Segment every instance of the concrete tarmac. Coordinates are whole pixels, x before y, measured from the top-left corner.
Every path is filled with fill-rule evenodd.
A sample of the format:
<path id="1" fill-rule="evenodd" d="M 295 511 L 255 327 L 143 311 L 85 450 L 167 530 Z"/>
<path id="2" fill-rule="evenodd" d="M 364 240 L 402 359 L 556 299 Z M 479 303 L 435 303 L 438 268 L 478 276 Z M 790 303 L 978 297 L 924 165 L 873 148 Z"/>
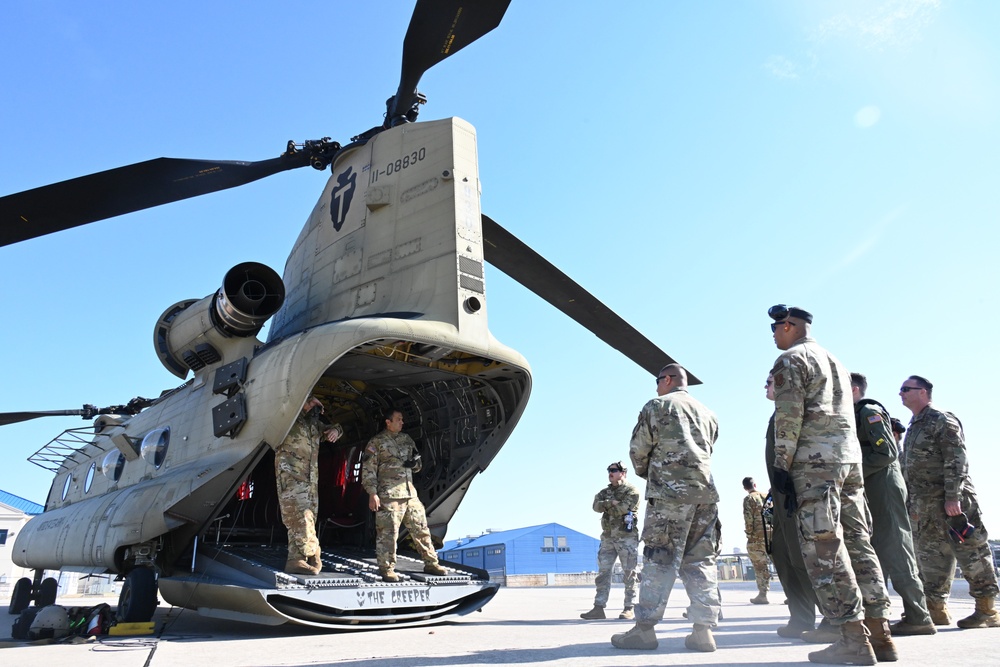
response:
<path id="1" fill-rule="evenodd" d="M 419 628 L 355 632 L 329 632 L 291 625 L 268 627 L 204 618 L 193 612 L 161 604 L 155 616 L 157 634 L 144 637 L 104 637 L 88 643 L 17 644 L 0 651 L 0 664 L 22 667 L 69 665 L 76 667 L 163 667 L 179 665 L 264 666 L 363 665 L 367 667 L 407 667 L 506 664 L 546 666 L 727 665 L 735 666 L 809 664 L 807 653 L 824 647 L 780 638 L 774 631 L 788 620 L 779 583 L 772 583 L 771 605 L 752 605 L 747 602 L 757 591 L 752 582 L 722 583 L 724 619 L 715 632 L 718 649 L 715 653 L 696 653 L 683 648 L 691 625 L 681 616 L 689 601 L 680 585 L 672 591 L 664 621 L 657 626 L 658 649 L 651 651 L 625 651 L 610 646 L 610 635 L 632 628 L 632 621 L 616 620 L 623 593 L 620 585 L 612 590 L 608 621 L 582 621 L 578 615 L 592 607 L 594 589 L 578 587 L 503 588 L 483 610 L 444 624 Z M 1000 629 L 962 630 L 953 625 L 932 636 L 896 638 L 901 665 L 966 666 L 1000 665 Z M 972 613 L 974 606 L 963 580 L 956 582 L 949 606 L 956 620 Z M 103 600 L 67 597 L 58 601 L 65 606 L 91 606 Z M 0 613 L 0 637 L 10 637 L 10 626 L 15 616 Z M 893 595 L 893 619 L 898 619 L 902 602 Z"/>

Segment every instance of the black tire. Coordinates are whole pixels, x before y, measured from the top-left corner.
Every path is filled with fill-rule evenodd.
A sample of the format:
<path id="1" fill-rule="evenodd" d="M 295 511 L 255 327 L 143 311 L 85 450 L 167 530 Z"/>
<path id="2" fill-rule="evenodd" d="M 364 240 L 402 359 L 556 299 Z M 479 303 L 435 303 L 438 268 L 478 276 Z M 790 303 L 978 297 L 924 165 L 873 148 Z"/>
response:
<path id="1" fill-rule="evenodd" d="M 127 573 L 120 595 L 117 612 L 117 619 L 121 622 L 146 622 L 151 621 L 158 602 L 157 595 L 157 584 L 155 572 L 151 568 L 139 567 Z"/>
<path id="2" fill-rule="evenodd" d="M 11 600 L 9 607 L 9 614 L 13 615 L 19 614 L 30 605 L 31 599 L 32 580 L 25 576 L 17 581 L 13 589 Z"/>
<path id="3" fill-rule="evenodd" d="M 55 604 L 58 591 L 58 582 L 55 578 L 47 577 L 41 583 L 36 600 L 35 605 L 40 608 Z"/>

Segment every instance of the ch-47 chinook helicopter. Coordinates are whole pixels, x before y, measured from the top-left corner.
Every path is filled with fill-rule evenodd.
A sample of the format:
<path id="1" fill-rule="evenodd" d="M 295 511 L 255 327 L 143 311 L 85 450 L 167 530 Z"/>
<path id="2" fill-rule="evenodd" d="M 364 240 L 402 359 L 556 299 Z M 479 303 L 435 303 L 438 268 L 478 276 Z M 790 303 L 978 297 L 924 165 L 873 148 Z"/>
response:
<path id="1" fill-rule="evenodd" d="M 44 570 L 115 574 L 124 579 L 118 612 L 122 621 L 150 620 L 160 594 L 167 602 L 208 616 L 274 625 L 289 622 L 328 628 L 359 629 L 427 624 L 480 609 L 498 590 L 483 570 L 445 562 L 448 576 L 423 575 L 421 561 L 399 556 L 400 583 L 382 583 L 374 557 L 374 527 L 359 476 L 362 447 L 383 426 L 379 415 L 388 407 L 399 409 L 422 454 L 424 468 L 416 481 L 435 540 L 440 541 L 473 480 L 494 458 L 523 413 L 532 384 L 529 363 L 518 353 L 494 339 L 488 328 L 484 261 L 506 272 L 653 374 L 673 360 L 583 289 L 481 212 L 475 129 L 461 118 L 415 122 L 423 97 L 416 89 L 423 72 L 498 26 L 510 0 L 418 0 L 404 41 L 401 80 L 382 124 L 358 135 L 345 145 L 326 139 L 293 144 L 279 157 L 254 163 L 159 158 L 0 198 L 0 246 L 138 210 L 232 187 L 306 165 L 333 172 L 287 259 L 283 277 L 264 265 L 246 262 L 228 270 L 217 293 L 173 304 L 155 323 L 153 341 L 160 362 L 185 383 L 153 399 L 137 398 L 122 406 L 0 414 L 0 425 L 51 415 L 78 414 L 94 425 L 66 431 L 28 459 L 56 473 L 44 509 L 18 532 L 12 551 L 13 562 L 36 573 L 15 585 L 9 612 L 54 601 L 57 583 Z M 332 407 L 327 414 L 345 428 L 342 439 L 321 449 L 319 531 L 324 569 L 316 577 L 283 573 L 287 541 L 276 501 L 272 446 L 282 442 L 311 392 Z M 266 343 L 256 336 L 273 316 Z"/>

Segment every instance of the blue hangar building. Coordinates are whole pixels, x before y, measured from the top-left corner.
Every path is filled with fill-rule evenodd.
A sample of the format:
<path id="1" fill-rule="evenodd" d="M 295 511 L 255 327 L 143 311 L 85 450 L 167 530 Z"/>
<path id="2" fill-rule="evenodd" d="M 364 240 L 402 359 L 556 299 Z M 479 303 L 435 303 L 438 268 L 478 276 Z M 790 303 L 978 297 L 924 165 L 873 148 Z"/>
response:
<path id="1" fill-rule="evenodd" d="M 597 554 L 601 541 L 557 523 L 546 524 L 496 532 L 488 532 L 480 536 L 446 541 L 443 548 L 438 552 L 439 558 L 496 573 L 501 571 L 506 575 L 591 572 L 597 570 Z"/>

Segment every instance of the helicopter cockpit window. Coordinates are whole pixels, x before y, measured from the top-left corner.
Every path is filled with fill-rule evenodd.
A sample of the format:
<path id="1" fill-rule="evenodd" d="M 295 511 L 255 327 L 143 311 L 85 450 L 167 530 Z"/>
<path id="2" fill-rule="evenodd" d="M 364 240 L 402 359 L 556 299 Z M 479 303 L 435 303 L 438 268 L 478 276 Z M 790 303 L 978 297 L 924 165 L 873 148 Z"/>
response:
<path id="1" fill-rule="evenodd" d="M 169 442 L 169 428 L 161 428 L 149 432 L 143 439 L 140 452 L 141 457 L 148 463 L 159 469 L 164 461 Z"/>
<path id="2" fill-rule="evenodd" d="M 85 481 L 84 489 L 84 493 L 89 493 L 95 476 L 96 470 L 96 462 L 92 462 L 87 474 Z"/>
<path id="3" fill-rule="evenodd" d="M 72 475 L 70 472 L 67 476 L 62 493 L 61 499 L 65 500 L 68 494 L 68 492 L 71 486 L 72 480 Z"/>
<path id="4" fill-rule="evenodd" d="M 120 479 L 125 463 L 125 457 L 120 451 L 112 450 L 107 453 L 104 458 L 102 463 L 101 470 L 103 474 L 114 482 L 116 482 Z"/>

